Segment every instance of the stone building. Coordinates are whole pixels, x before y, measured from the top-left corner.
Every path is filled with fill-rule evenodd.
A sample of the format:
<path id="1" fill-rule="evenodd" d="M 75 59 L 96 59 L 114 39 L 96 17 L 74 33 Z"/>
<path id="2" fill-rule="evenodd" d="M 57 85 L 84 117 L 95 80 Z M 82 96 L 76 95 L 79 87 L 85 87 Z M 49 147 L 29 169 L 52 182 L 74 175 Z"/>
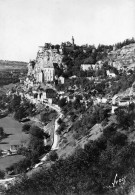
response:
<path id="1" fill-rule="evenodd" d="M 73 51 L 75 47 L 74 39 L 72 36 L 72 43 L 69 42 L 63 43 L 60 45 L 53 45 L 50 43 L 45 43 L 45 45 L 43 46 L 39 46 L 39 50 L 37 53 L 36 60 L 30 61 L 28 65 L 28 76 L 30 76 L 34 78 L 36 83 L 42 83 L 51 82 L 55 81 L 55 67 L 60 67 L 58 68 L 64 67 L 63 63 L 62 62 L 64 52 L 68 53 L 69 52 Z M 64 71 L 64 68 L 63 69 Z"/>
<path id="2" fill-rule="evenodd" d="M 60 66 L 62 62 L 62 55 L 60 54 L 58 49 L 52 48 L 51 47 L 49 43 L 46 43 L 45 46 L 39 46 L 43 49 L 38 51 L 36 59 L 35 64 L 31 61 L 28 65 L 28 75 L 33 75 L 37 83 L 47 82 L 51 82 L 54 81 L 55 73 L 55 71 L 54 64 Z"/>
<path id="3" fill-rule="evenodd" d="M 84 71 L 93 70 L 97 70 L 102 68 L 103 64 L 103 63 L 99 61 L 100 62 L 98 62 L 95 64 L 81 64 L 81 69 Z"/>

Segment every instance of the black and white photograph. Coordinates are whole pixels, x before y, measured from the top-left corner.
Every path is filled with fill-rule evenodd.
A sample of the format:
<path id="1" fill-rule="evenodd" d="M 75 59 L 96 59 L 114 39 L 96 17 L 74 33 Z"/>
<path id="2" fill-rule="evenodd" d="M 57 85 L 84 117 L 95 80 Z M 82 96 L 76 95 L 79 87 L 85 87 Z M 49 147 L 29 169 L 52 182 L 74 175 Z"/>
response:
<path id="1" fill-rule="evenodd" d="M 135 195 L 135 0 L 0 0 L 0 195 Z"/>

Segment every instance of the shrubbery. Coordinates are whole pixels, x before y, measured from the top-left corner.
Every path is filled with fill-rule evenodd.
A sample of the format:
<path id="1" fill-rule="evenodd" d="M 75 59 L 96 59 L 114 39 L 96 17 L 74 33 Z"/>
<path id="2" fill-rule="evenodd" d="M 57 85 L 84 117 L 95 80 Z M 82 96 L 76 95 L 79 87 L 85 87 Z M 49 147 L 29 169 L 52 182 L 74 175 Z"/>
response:
<path id="1" fill-rule="evenodd" d="M 57 130 L 56 133 L 59 135 L 64 131 L 65 127 L 66 127 L 64 122 L 62 121 L 60 124 L 60 125 Z"/>
<path id="2" fill-rule="evenodd" d="M 0 170 L 0 179 L 3 179 L 5 175 L 5 172 L 2 170 Z"/>
<path id="3" fill-rule="evenodd" d="M 44 133 L 42 129 L 37 126 L 31 126 L 30 131 L 29 131 L 31 136 L 33 136 L 37 138 L 38 139 L 43 139 L 43 137 Z"/>
<path id="4" fill-rule="evenodd" d="M 43 123 L 48 124 L 51 120 L 55 118 L 57 114 L 55 110 L 45 110 L 47 111 L 43 111 L 40 115 L 40 119 Z"/>
<path id="5" fill-rule="evenodd" d="M 74 138 L 76 139 L 80 139 L 79 138 L 84 136 L 90 133 L 90 129 L 97 123 L 100 123 L 106 119 L 107 121 L 109 110 L 109 109 L 103 106 L 96 106 L 94 107 L 90 107 L 87 111 L 87 113 L 85 113 L 82 115 L 82 119 L 78 121 L 75 122 L 72 128 L 74 134 Z"/>
<path id="6" fill-rule="evenodd" d="M 65 159 L 58 159 L 57 153 L 54 151 L 50 152 L 50 157 L 49 157 L 51 161 L 56 161 L 48 170 L 44 169 L 41 173 L 34 175 L 31 179 L 23 181 L 21 184 L 18 184 L 7 191 L 7 194 L 28 194 L 27 192 L 34 193 L 38 195 L 44 194 L 48 195 L 53 194 L 99 194 L 105 193 L 104 194 L 110 193 L 108 191 L 108 186 L 114 187 L 111 185 L 114 180 L 116 173 L 120 179 L 121 178 L 127 176 L 131 171 L 135 169 L 135 142 L 129 143 L 127 138 L 126 131 L 121 132 L 126 125 L 121 124 L 121 126 L 118 122 L 106 125 L 102 135 L 98 139 L 94 141 L 90 141 L 84 145 L 84 149 L 78 148 L 73 155 L 68 157 Z M 100 122 L 105 119 L 107 119 L 108 113 L 107 109 L 103 109 L 103 107 L 95 107 L 88 110 L 82 118 L 74 124 L 73 131 L 78 138 L 89 133 L 89 129 L 96 123 Z M 30 150 L 34 152 L 30 155 L 34 162 L 38 159 L 38 155 L 42 150 L 42 135 L 37 134 L 42 131 L 35 127 L 30 131 L 32 137 L 30 146 Z M 133 106 L 124 111 L 128 115 L 128 114 L 132 116 L 134 112 L 134 108 Z M 135 126 L 132 122 L 127 125 L 128 129 L 131 125 Z M 62 121 L 59 121 L 60 125 L 62 124 Z M 112 189 L 115 195 L 115 189 Z M 132 120 L 135 118 L 133 116 Z"/>
<path id="7" fill-rule="evenodd" d="M 56 161 L 58 159 L 58 155 L 56 151 L 51 151 L 49 154 L 49 160 L 54 161 Z"/>
<path id="8" fill-rule="evenodd" d="M 20 148 L 17 153 L 25 156 L 25 159 L 21 161 L 20 162 L 15 164 L 8 168 L 7 167 L 7 171 L 12 170 L 16 173 L 14 174 L 22 173 L 26 171 L 26 169 L 30 167 L 39 162 L 39 157 L 44 154 L 45 154 L 50 151 L 50 147 L 48 146 L 44 146 L 44 137 L 48 138 L 50 136 L 46 133 L 44 133 L 42 129 L 37 126 L 31 126 L 25 125 L 22 127 L 26 130 L 27 129 L 29 129 L 30 138 L 28 146 L 28 148 Z"/>
<path id="9" fill-rule="evenodd" d="M 0 137 L 3 137 L 5 134 L 3 127 L 0 127 Z"/>
<path id="10" fill-rule="evenodd" d="M 29 132 L 31 125 L 29 124 L 24 124 L 22 128 L 22 131 L 26 133 L 30 133 Z"/>
<path id="11" fill-rule="evenodd" d="M 23 118 L 27 117 L 28 116 L 33 116 L 35 113 L 35 105 L 31 103 L 25 99 L 24 98 L 22 103 L 21 100 L 21 96 L 17 95 L 14 95 L 13 99 L 12 96 L 8 107 L 9 112 L 14 113 L 14 118 L 19 121 Z"/>
<path id="12" fill-rule="evenodd" d="M 129 144 L 125 141 L 121 146 L 119 143 L 115 142 L 112 143 L 111 140 L 108 140 L 108 136 L 104 135 L 96 141 L 91 141 L 84 146 L 84 149 L 78 148 L 74 154 L 64 160 L 59 160 L 54 163 L 49 170 L 44 169 L 38 174 L 33 175 L 32 179 L 27 180 L 27 179 L 20 184 L 18 184 L 7 191 L 7 194 L 20 194 L 20 195 L 25 193 L 26 195 L 30 192 L 39 195 L 44 194 L 48 195 L 53 194 L 97 194 L 107 194 L 108 188 L 106 187 L 110 185 L 113 181 L 116 174 L 117 173 L 120 178 L 124 177 L 131 169 L 135 168 L 134 162 L 135 160 L 135 144 L 133 143 Z M 55 161 L 57 156 L 54 150 L 50 154 L 50 159 Z M 110 138 L 115 135 L 115 131 L 114 134 L 110 135 Z M 113 191 L 115 195 L 115 188 Z"/>
<path id="13" fill-rule="evenodd" d="M 63 108 L 66 104 L 66 98 L 61 98 L 63 99 L 59 100 L 58 105 L 59 107 Z"/>

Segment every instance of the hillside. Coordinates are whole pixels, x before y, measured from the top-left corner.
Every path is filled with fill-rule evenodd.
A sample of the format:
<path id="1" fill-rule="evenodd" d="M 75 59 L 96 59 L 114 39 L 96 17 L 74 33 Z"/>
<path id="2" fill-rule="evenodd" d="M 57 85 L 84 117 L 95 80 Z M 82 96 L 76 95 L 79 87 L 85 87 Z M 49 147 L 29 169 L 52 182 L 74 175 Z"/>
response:
<path id="1" fill-rule="evenodd" d="M 67 70 L 61 75 L 66 79 L 63 84 L 59 83 L 56 85 L 50 83 L 50 87 L 55 87 L 57 92 L 57 97 L 52 96 L 55 101 L 47 104 L 48 108 L 54 109 L 57 104 L 61 114 L 58 120 L 47 122 L 47 116 L 46 111 L 42 115 L 42 129 L 45 133 L 44 144 L 39 146 L 39 137 L 34 136 L 33 142 L 36 137 L 37 141 L 29 147 L 32 149 L 25 154 L 26 159 L 12 168 L 15 174 L 23 174 L 26 169 L 30 170 L 30 176 L 28 171 L 21 183 L 9 188 L 6 193 L 12 195 L 16 194 L 25 195 L 31 194 L 40 195 L 51 195 L 55 194 L 62 195 L 86 195 L 90 194 L 95 195 L 120 195 L 120 194 L 126 195 L 130 192 L 131 182 L 130 173 L 134 176 L 135 164 L 135 96 L 134 92 L 135 72 L 134 68 L 135 64 L 135 43 L 130 43 L 119 48 L 109 49 L 101 45 L 98 49 L 93 51 L 87 47 L 85 52 L 80 48 L 75 49 L 72 53 L 65 53 L 63 59 L 65 65 L 67 65 Z M 34 97 L 33 91 L 40 94 L 45 93 L 45 89 L 40 86 L 47 86 L 44 82 L 36 80 L 32 84 L 27 82 L 24 90 L 24 94 L 28 95 L 31 101 Z M 96 64 L 99 59 L 103 63 L 99 70 L 95 68 L 85 70 L 81 70 L 81 64 L 85 62 L 92 63 Z M 40 97 L 35 97 L 39 101 L 35 104 L 45 106 L 46 95 L 45 99 Z M 122 97 L 114 104 L 117 108 L 113 113 L 112 110 L 114 105 L 113 101 L 114 95 Z M 106 73 L 108 70 L 116 72 L 113 77 Z M 16 113 L 22 112 L 23 107 L 18 107 Z M 52 147 L 56 139 L 57 137 L 57 147 Z M 38 89 L 34 89 L 38 82 L 39 86 Z M 73 74 L 75 75 L 74 79 L 69 78 Z M 88 79 L 88 74 L 93 79 Z M 129 73 L 127 69 L 133 69 Z M 44 152 L 39 155 L 40 151 Z M 31 92 L 29 89 L 31 86 Z M 121 188 L 123 190 L 121 194 Z"/>
<path id="2" fill-rule="evenodd" d="M 16 61 L 12 61 L 0 60 L 0 70 L 4 70 L 11 69 L 9 70 L 14 69 L 12 70 L 17 69 L 26 69 L 27 67 L 27 63 L 25 62 Z"/>
<path id="3" fill-rule="evenodd" d="M 135 43 L 131 44 L 121 47 L 123 48 L 117 49 L 114 47 L 114 50 L 109 53 L 108 52 L 109 64 L 118 69 L 125 68 L 131 69 L 135 67 Z"/>
<path id="4" fill-rule="evenodd" d="M 0 86 L 7 85 L 11 83 L 15 83 L 19 82 L 21 77 L 24 76 L 26 76 L 27 72 L 27 64 L 26 62 L 12 61 L 8 61 L 0 60 Z"/>

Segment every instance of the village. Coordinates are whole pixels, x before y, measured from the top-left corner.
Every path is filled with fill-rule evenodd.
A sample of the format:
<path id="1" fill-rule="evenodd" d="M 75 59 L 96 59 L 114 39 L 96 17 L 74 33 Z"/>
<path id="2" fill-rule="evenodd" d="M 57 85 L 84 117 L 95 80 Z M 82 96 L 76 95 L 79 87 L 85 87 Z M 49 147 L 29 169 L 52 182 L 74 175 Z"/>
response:
<path id="1" fill-rule="evenodd" d="M 95 0 L 49 0 L 12 0 L 1 1 L 0 2 L 0 42 L 0 195 L 120 195 L 135 195 L 135 27 L 134 23 L 135 7 L 135 0 Z"/>
<path id="2" fill-rule="evenodd" d="M 65 99 L 67 103 L 74 102 L 76 101 L 78 96 L 79 96 L 81 104 L 83 104 L 86 109 L 91 102 L 94 105 L 99 105 L 101 104 L 109 106 L 111 114 L 114 114 L 116 109 L 119 107 L 123 107 L 128 106 L 135 101 L 134 96 L 134 82 L 131 88 L 127 95 L 121 93 L 116 95 L 104 95 L 99 94 L 95 87 L 91 92 L 91 94 L 88 94 L 88 91 L 79 86 L 75 84 L 70 86 L 69 84 L 64 90 L 57 90 L 57 85 L 62 85 L 63 87 L 66 81 L 67 80 L 71 81 L 79 78 L 75 75 L 71 76 L 67 79 L 62 76 L 58 77 L 55 73 L 55 66 L 60 68 L 66 72 L 67 66 L 62 60 L 64 56 L 64 50 L 74 50 L 75 46 L 74 39 L 72 36 L 72 43 L 68 42 L 64 43 L 60 46 L 59 45 L 53 46 L 49 43 L 47 43 L 43 46 L 39 46 L 40 50 L 37 53 L 36 60 L 30 61 L 28 64 L 28 72 L 26 77 L 20 77 L 20 83 L 13 93 L 11 90 L 7 91 L 7 96 L 13 95 L 12 96 L 16 95 L 21 96 L 22 101 L 25 98 L 31 103 L 38 107 L 39 104 L 54 110 L 59 113 L 62 111 L 58 104 L 59 100 Z M 122 51 L 118 50 L 114 47 L 113 51 L 109 53 L 110 58 L 109 65 L 116 68 L 117 67 L 119 74 L 125 73 L 125 70 L 127 75 L 132 74 L 127 72 L 130 70 L 133 71 L 134 69 L 134 63 L 135 59 L 134 58 L 135 46 L 133 43 L 132 45 L 123 47 Z M 85 76 L 89 80 L 94 82 L 95 86 L 103 82 L 107 78 L 109 79 L 108 84 L 106 80 L 106 86 L 111 87 L 111 80 L 115 79 L 119 75 L 109 70 L 106 70 L 106 78 L 101 78 L 100 76 L 90 77 Z M 95 71 L 100 70 L 103 66 L 103 61 L 99 60 L 96 64 L 81 64 L 81 71 L 87 72 L 90 70 Z M 112 63 L 114 56 L 116 57 L 120 55 L 120 52 L 122 56 L 127 54 L 126 60 L 132 58 L 130 61 L 131 66 L 127 66 L 120 64 L 120 66 L 117 66 L 113 63 Z M 15 146 L 17 149 L 14 151 L 11 146 L 9 154 L 16 152 L 19 146 Z M 84 46 L 84 53 L 87 46 Z M 128 63 L 125 61 L 122 63 Z M 22 119 L 23 122 L 26 119 Z"/>
<path id="3" fill-rule="evenodd" d="M 94 64 L 81 64 L 80 69 L 80 73 L 82 72 L 86 76 L 71 75 L 67 78 L 68 77 L 62 76 L 65 74 L 57 74 L 58 70 L 66 73 L 68 68 L 66 63 L 62 61 L 65 55 L 64 53 L 66 50 L 70 51 L 74 51 L 76 46 L 72 36 L 72 43 L 69 42 L 54 46 L 49 43 L 45 43 L 45 45 L 39 47 L 40 49 L 37 53 L 36 60 L 31 60 L 28 64 L 28 74 L 24 77 L 20 77 L 20 83 L 16 85 L 13 89 L 7 91 L 6 96 L 11 98 L 12 97 L 17 96 L 21 97 L 22 104 L 27 100 L 30 104 L 34 105 L 34 113 L 38 110 L 39 114 L 44 109 L 51 111 L 53 110 L 57 113 L 57 117 L 45 123 L 40 121 L 40 119 L 34 116 L 33 117 L 27 116 L 19 119 L 19 122 L 23 124 L 28 121 L 34 121 L 40 124 L 44 132 L 48 134 L 49 138 L 44 137 L 44 146 L 48 146 L 49 143 L 51 147 L 51 151 L 56 151 L 60 149 L 61 141 L 61 136 L 57 132 L 61 126 L 58 121 L 61 120 L 68 121 L 68 115 L 63 110 L 63 106 L 79 103 L 83 108 L 83 110 L 87 110 L 90 106 L 100 106 L 109 109 L 109 115 L 112 116 L 118 108 L 124 108 L 135 102 L 134 89 L 134 81 L 131 86 L 127 91 L 116 94 L 111 92 L 114 83 L 116 86 L 119 81 L 119 75 L 126 75 L 131 76 L 134 70 L 135 64 L 134 51 L 135 53 L 135 43 L 128 46 L 123 47 L 120 51 L 115 48 L 109 53 L 108 68 L 104 68 L 106 62 L 100 60 Z M 11 142 L 9 149 L 2 150 L 2 154 L 1 159 L 10 156 L 17 155 L 19 150 L 25 146 L 23 143 L 16 140 L 16 141 Z M 49 157 L 49 153 L 42 155 L 39 162 L 32 167 L 27 168 L 28 173 L 34 169 L 34 170 L 45 165 L 47 160 Z M 118 63 L 119 57 L 117 58 L 117 55 L 124 55 L 126 63 L 129 58 L 133 59 L 129 61 L 130 65 L 122 65 L 116 66 Z M 7 183 L 11 183 L 14 181 L 14 177 L 12 175 L 13 179 L 1 180 L 1 184 L 7 186 Z M 67 133 L 72 126 L 74 119 L 71 124 L 65 128 Z M 104 70 L 104 76 L 96 73 Z M 103 84 L 104 88 L 104 92 L 100 92 Z M 5 114 L 6 110 L 1 110 L 1 114 Z M 76 117 L 80 118 L 82 116 L 79 114 L 73 117 Z M 85 53 L 86 46 L 84 46 L 83 51 Z M 90 72 L 92 72 L 93 76 L 89 76 Z M 53 125 L 50 126 L 52 123 L 53 120 Z M 115 61 L 116 57 L 118 60 Z M 10 174 L 9 178 L 12 176 Z M 107 91 L 110 90 L 110 93 Z"/>

